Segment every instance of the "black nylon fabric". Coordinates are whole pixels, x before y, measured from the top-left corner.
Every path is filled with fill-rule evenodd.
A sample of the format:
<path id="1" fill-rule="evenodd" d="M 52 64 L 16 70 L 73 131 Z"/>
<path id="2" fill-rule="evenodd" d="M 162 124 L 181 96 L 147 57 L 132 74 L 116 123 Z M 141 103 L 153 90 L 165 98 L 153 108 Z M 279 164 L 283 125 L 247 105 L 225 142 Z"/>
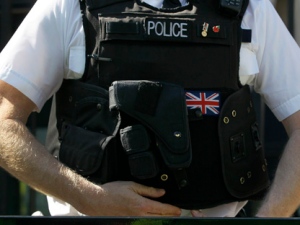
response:
<path id="1" fill-rule="evenodd" d="M 187 90 L 207 90 L 219 92 L 221 97 L 221 108 L 228 96 L 242 89 L 238 78 L 239 60 L 239 52 L 241 41 L 241 31 L 240 27 L 242 16 L 248 4 L 247 0 L 239 17 L 231 18 L 219 13 L 218 8 L 218 0 L 211 0 L 191 1 L 189 5 L 172 10 L 156 9 L 139 1 L 114 0 L 108 1 L 97 1 L 89 0 L 83 15 L 87 41 L 87 59 L 86 70 L 81 82 L 101 87 L 108 90 L 112 82 L 119 80 L 150 80 L 167 82 L 182 86 Z M 150 141 L 150 146 L 159 166 L 159 174 L 153 178 L 147 179 L 137 179 L 131 175 L 126 155 L 121 145 L 119 134 L 108 143 L 106 149 L 101 155 L 101 164 L 96 172 L 86 175 L 92 181 L 102 183 L 117 180 L 132 180 L 147 185 L 166 189 L 166 194 L 159 201 L 170 203 L 186 209 L 206 208 L 233 201 L 248 199 L 254 199 L 269 185 L 263 180 L 261 185 L 253 191 L 247 189 L 244 194 L 238 196 L 233 193 L 228 185 L 227 178 L 224 174 L 224 164 L 222 156 L 231 152 L 220 152 L 220 146 L 224 143 L 220 141 L 218 125 L 221 119 L 217 116 L 209 116 L 203 115 L 201 120 L 195 120 L 189 122 L 193 159 L 191 164 L 186 170 L 188 185 L 179 190 L 173 171 L 165 165 L 160 154 L 156 149 L 156 139 L 154 134 L 149 131 Z M 80 115 L 76 118 L 69 118 L 69 109 L 64 109 L 63 101 L 59 101 L 57 116 L 62 120 L 66 117 L 77 126 L 84 124 L 90 124 L 86 116 Z M 122 129 L 140 122 L 120 111 L 121 122 L 120 127 Z M 63 96 L 67 94 L 63 84 L 57 96 Z M 126 33 L 126 29 L 122 29 L 122 25 L 129 27 L 132 32 Z M 98 129 L 91 127 L 85 129 L 93 131 Z M 61 130 L 60 121 L 56 129 Z M 239 184 L 233 190 L 239 189 Z M 240 180 L 240 176 L 233 178 Z M 158 26 L 164 27 L 159 30 Z M 75 122 L 81 121 L 80 125 Z M 246 160 L 243 164 L 248 165 Z"/>

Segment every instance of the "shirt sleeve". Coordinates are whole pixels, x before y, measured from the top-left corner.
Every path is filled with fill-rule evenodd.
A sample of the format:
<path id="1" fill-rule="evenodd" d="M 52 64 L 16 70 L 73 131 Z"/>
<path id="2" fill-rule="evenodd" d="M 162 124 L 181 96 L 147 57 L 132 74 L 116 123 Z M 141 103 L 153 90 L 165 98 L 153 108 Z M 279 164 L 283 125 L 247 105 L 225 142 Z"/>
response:
<path id="1" fill-rule="evenodd" d="M 254 90 L 261 95 L 263 100 L 275 115 L 280 122 L 300 109 L 300 65 L 299 61 L 300 57 L 300 50 L 298 45 L 292 37 L 271 3 L 269 0 L 250 0 L 249 6 L 244 18 L 242 26 L 245 28 L 250 28 L 252 31 L 252 43 L 247 46 L 255 55 L 258 66 L 258 72 L 251 81 L 254 86 Z"/>
<path id="2" fill-rule="evenodd" d="M 77 46 L 70 50 L 78 38 L 78 31 L 82 29 L 78 21 L 80 21 L 80 14 L 78 1 L 70 0 L 38 0 L 19 27 L 11 39 L 0 54 L 0 79 L 10 84 L 19 90 L 35 103 L 37 107 L 37 111 L 40 111 L 45 102 L 57 91 L 61 84 L 64 77 L 71 72 L 68 64 L 72 64 L 69 59 L 70 55 L 74 56 L 79 48 L 83 52 L 83 43 L 75 43 Z M 76 71 L 81 73 L 82 69 L 75 68 Z"/>

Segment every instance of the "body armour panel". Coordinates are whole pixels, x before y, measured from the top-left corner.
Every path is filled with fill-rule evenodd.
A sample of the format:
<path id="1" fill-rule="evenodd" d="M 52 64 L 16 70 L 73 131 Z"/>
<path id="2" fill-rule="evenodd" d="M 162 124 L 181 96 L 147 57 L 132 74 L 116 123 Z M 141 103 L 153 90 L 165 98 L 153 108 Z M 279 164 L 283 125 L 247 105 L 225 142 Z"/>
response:
<path id="1" fill-rule="evenodd" d="M 86 40 L 87 58 L 86 70 L 81 80 L 65 80 L 56 96 L 51 116 L 58 119 L 54 130 L 55 136 L 49 131 L 50 150 L 58 156 L 59 160 L 80 174 L 97 183 L 104 183 L 117 180 L 129 180 L 166 190 L 166 194 L 157 200 L 188 209 L 206 208 L 234 201 L 259 198 L 269 184 L 263 149 L 259 138 L 257 125 L 249 87 L 240 85 L 238 73 L 239 67 L 239 53 L 241 42 L 241 19 L 249 1 L 243 5 L 241 13 L 237 16 L 231 16 L 220 12 L 219 0 L 193 0 L 186 6 L 173 9 L 157 9 L 139 1 L 116 0 L 104 1 L 81 1 Z"/>

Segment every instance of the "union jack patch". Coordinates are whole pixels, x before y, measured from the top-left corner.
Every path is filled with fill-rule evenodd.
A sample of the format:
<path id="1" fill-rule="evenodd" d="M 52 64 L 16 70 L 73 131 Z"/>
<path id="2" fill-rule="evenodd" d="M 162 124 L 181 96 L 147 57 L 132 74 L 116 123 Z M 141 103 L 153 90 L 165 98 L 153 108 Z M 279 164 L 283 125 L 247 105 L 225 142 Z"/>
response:
<path id="1" fill-rule="evenodd" d="M 200 108 L 201 110 L 203 115 L 219 115 L 220 105 L 220 94 L 219 92 L 207 91 L 186 91 L 185 96 L 186 94 L 186 102 L 188 109 Z"/>

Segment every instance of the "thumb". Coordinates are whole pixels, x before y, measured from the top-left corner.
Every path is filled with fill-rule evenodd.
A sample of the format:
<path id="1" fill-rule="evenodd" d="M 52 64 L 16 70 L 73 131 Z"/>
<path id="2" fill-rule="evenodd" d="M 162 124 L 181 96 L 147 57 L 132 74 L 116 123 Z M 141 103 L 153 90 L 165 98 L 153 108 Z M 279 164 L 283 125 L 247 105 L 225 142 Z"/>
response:
<path id="1" fill-rule="evenodd" d="M 137 193 L 142 196 L 156 198 L 163 196 L 165 194 L 165 190 L 163 189 L 151 187 L 139 184 L 135 184 L 133 187 L 133 190 Z"/>

